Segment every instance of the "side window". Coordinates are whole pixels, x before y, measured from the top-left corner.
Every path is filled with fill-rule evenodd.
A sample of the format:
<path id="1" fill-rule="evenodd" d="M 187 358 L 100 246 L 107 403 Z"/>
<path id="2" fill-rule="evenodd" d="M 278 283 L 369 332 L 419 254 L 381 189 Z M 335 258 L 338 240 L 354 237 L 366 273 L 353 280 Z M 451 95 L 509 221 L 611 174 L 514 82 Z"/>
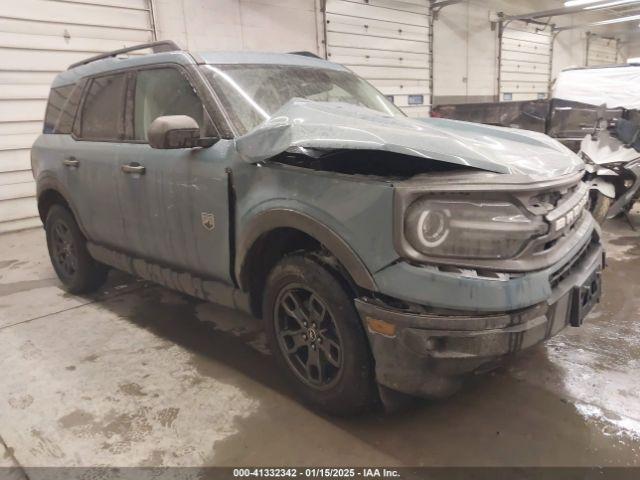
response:
<path id="1" fill-rule="evenodd" d="M 133 117 L 134 123 L 134 140 L 147 141 L 147 130 L 152 121 L 161 116 L 170 115 L 186 115 L 192 117 L 202 127 L 206 130 L 211 130 L 208 120 L 204 126 L 205 117 L 203 105 L 190 83 L 180 71 L 174 68 L 159 68 L 139 71 L 136 78 Z"/>
<path id="2" fill-rule="evenodd" d="M 125 73 L 94 78 L 89 87 L 83 105 L 80 126 L 80 137 L 85 139 L 98 140 L 115 140 L 124 138 L 123 110 L 126 81 Z"/>
<path id="3" fill-rule="evenodd" d="M 44 116 L 44 133 L 71 133 L 71 130 L 67 131 L 58 131 L 59 129 L 55 127 L 60 118 L 65 112 L 65 107 L 70 99 L 75 86 L 74 84 L 70 85 L 65 85 L 61 87 L 52 88 L 49 94 L 49 100 L 47 103 L 47 110 Z M 74 116 L 76 112 L 74 107 L 73 112 L 66 110 L 66 116 Z"/>

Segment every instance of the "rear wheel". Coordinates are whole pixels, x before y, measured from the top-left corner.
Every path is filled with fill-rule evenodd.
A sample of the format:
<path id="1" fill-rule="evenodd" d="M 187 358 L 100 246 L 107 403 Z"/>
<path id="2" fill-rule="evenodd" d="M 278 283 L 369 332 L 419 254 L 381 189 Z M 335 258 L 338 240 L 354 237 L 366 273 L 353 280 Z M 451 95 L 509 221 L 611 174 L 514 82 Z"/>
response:
<path id="1" fill-rule="evenodd" d="M 268 277 L 263 306 L 265 325 L 271 348 L 281 366 L 302 398 L 330 414 L 351 414 L 363 411 L 377 398 L 373 376 L 373 367 L 365 335 L 351 297 L 343 286 L 340 277 L 309 255 L 297 254 L 283 258 L 276 266 Z"/>
<path id="2" fill-rule="evenodd" d="M 92 258 L 86 248 L 86 241 L 73 216 L 67 209 L 60 205 L 53 205 L 49 211 L 45 223 L 46 236 L 48 249 L 51 261 L 55 271 L 67 291 L 74 294 L 87 293 L 95 290 L 103 284 L 107 275 L 107 267 L 99 263 Z"/>

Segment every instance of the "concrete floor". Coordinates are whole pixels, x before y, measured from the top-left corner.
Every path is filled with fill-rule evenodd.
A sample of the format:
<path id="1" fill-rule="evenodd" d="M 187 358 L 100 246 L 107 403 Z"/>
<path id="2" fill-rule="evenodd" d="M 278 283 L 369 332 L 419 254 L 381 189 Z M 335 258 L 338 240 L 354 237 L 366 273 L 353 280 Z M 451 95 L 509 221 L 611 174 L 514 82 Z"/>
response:
<path id="1" fill-rule="evenodd" d="M 640 465 L 640 236 L 621 220 L 607 224 L 609 267 L 605 274 L 605 297 L 581 329 L 568 329 L 547 344 L 528 351 L 504 369 L 471 381 L 462 392 L 445 401 L 423 402 L 408 411 L 388 416 L 380 414 L 340 420 L 319 415 L 298 404 L 276 371 L 254 319 L 112 271 L 107 284 L 97 295 L 79 297 L 63 293 L 49 264 L 42 229 L 0 236 L 0 466 L 19 464 L 25 466 L 286 465 L 420 466 L 425 465 Z"/>

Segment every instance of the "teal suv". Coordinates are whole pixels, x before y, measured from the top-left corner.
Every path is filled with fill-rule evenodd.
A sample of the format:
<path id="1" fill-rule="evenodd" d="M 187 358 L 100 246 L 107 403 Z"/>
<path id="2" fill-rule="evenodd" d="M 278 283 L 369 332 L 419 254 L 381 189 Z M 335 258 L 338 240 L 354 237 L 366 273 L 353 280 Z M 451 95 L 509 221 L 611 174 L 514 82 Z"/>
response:
<path id="1" fill-rule="evenodd" d="M 194 296 L 245 311 L 262 320 L 275 358 L 302 398 L 326 411 L 343 414 L 361 411 L 381 401 L 388 407 L 409 396 L 442 397 L 455 391 L 467 375 L 487 370 L 512 354 L 546 340 L 568 325 L 578 327 L 600 297 L 604 255 L 598 228 L 587 209 L 588 192 L 581 179 L 585 165 L 575 154 L 543 134 L 440 119 L 409 119 L 388 98 L 346 68 L 305 53 L 189 53 L 170 42 L 157 42 L 108 53 L 76 64 L 54 78 L 42 133 L 32 147 L 32 168 L 37 184 L 37 199 L 53 266 L 68 292 L 87 293 L 101 286 L 109 268 L 119 269 Z"/>

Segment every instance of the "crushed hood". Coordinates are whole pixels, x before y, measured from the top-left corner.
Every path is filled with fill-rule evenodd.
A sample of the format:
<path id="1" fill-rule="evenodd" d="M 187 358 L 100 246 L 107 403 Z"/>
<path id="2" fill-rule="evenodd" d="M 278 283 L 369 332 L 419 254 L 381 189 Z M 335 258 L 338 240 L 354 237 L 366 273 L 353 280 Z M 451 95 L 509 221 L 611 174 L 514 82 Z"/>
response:
<path id="1" fill-rule="evenodd" d="M 302 99 L 293 99 L 286 104 L 269 119 L 248 133 L 236 139 L 236 149 L 247 162 L 255 163 L 267 160 L 293 147 L 338 150 L 346 149 L 379 150 L 414 156 L 498 173 L 521 174 L 537 178 L 551 178 L 577 171 L 584 167 L 579 157 L 558 142 L 541 133 L 449 120 L 428 118 L 418 120 L 405 117 L 394 117 L 365 108 L 343 103 L 316 102 Z"/>

